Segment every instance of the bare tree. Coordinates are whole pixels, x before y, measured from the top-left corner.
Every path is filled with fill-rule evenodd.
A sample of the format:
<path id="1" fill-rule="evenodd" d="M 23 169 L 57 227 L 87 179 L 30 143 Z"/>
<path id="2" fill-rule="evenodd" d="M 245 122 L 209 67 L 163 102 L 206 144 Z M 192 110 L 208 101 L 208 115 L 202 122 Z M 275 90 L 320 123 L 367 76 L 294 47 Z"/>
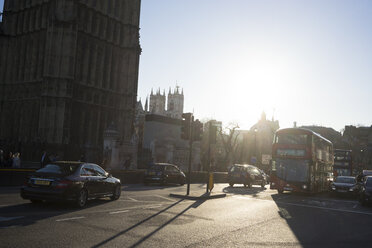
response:
<path id="1" fill-rule="evenodd" d="M 226 164 L 226 166 L 230 164 L 235 161 L 235 159 L 237 151 L 239 132 L 238 134 L 236 131 L 239 127 L 238 123 L 237 123 L 231 122 L 233 123 L 230 123 L 225 127 L 223 129 L 219 130 L 219 133 L 223 147 L 225 152 L 225 156 L 224 160 Z"/>

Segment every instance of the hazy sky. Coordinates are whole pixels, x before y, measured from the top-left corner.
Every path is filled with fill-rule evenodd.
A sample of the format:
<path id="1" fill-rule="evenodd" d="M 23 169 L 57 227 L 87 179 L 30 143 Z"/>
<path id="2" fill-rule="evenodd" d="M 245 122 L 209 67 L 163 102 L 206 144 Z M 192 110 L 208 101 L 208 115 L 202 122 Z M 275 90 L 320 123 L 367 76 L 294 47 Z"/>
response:
<path id="1" fill-rule="evenodd" d="M 273 113 L 283 127 L 292 126 L 295 120 L 300 125 L 318 125 L 329 126 L 339 130 L 346 125 L 372 125 L 372 1 L 324 1 L 312 1 L 218 0 L 142 0 L 140 31 L 143 52 L 140 59 L 140 69 L 138 95 L 143 101 L 153 88 L 168 91 L 169 87 L 175 88 L 176 83 L 185 90 L 185 112 L 194 111 L 197 118 L 213 118 L 227 123 L 233 121 L 238 122 L 242 128 L 248 129 L 257 121 L 264 110 L 270 119 Z"/>
<path id="2" fill-rule="evenodd" d="M 142 0 L 141 25 L 141 44 L 143 51 L 141 57 L 138 94 L 143 100 L 152 88 L 166 89 L 177 84 L 185 89 L 185 112 L 194 110 L 196 117 L 211 117 L 224 122 L 237 121 L 242 128 L 248 128 L 256 122 L 264 109 L 270 119 L 273 114 L 283 128 L 291 126 L 295 120 L 300 125 L 318 125 L 329 126 L 339 130 L 346 125 L 357 124 L 372 125 L 372 1 L 297 1 L 199 0 Z"/>

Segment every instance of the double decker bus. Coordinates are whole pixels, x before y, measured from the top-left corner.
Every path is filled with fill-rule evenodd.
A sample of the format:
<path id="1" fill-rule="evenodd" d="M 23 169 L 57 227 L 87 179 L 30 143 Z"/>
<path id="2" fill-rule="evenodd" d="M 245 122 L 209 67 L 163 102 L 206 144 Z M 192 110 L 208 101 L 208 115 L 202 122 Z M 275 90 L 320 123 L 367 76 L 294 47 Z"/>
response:
<path id="1" fill-rule="evenodd" d="M 332 170 L 334 158 L 333 155 L 333 146 L 331 142 L 318 134 L 310 130 L 302 128 L 288 128 L 278 130 L 275 134 L 273 143 L 272 152 L 271 172 L 270 179 L 270 189 L 277 189 L 280 194 L 284 191 L 288 191 L 309 193 L 313 193 L 327 191 L 329 187 L 329 181 Z"/>
<path id="2" fill-rule="evenodd" d="M 334 159 L 333 174 L 335 177 L 338 176 L 352 176 L 353 172 L 352 161 L 352 151 L 350 150 L 336 149 L 334 149 Z"/>

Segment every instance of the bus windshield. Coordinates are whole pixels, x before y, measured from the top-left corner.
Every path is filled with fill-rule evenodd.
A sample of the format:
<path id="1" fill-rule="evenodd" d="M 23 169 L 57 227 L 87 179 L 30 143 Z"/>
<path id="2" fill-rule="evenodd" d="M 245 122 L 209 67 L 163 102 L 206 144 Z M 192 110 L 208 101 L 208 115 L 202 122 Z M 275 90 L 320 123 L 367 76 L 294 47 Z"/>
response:
<path id="1" fill-rule="evenodd" d="M 275 143 L 280 144 L 299 144 L 304 145 L 308 144 L 308 135 L 306 134 L 285 133 L 284 133 L 280 133 L 279 135 L 278 133 L 275 139 Z"/>
<path id="2" fill-rule="evenodd" d="M 289 182 L 306 182 L 308 179 L 309 168 L 309 164 L 307 160 L 301 160 L 281 159 L 277 159 L 275 162 L 276 172 L 277 176 L 282 179 Z"/>

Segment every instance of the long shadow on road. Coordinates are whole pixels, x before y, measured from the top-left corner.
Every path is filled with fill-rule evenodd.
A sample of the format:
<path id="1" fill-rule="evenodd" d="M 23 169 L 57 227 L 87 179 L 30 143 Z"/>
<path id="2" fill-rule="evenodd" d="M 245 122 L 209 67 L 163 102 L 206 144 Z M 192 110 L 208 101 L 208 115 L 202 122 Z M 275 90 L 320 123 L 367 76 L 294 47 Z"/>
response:
<path id="1" fill-rule="evenodd" d="M 67 214 L 83 210 L 74 206 L 70 203 L 60 202 L 45 202 L 36 204 L 30 203 L 26 203 L 11 205 L 3 207 L 0 207 L 0 214 L 3 219 L 0 223 L 0 228 L 12 226 L 26 226 L 34 224 L 42 220 L 54 217 L 61 215 Z M 95 207 L 110 202 L 109 200 L 105 199 L 90 200 L 87 205 L 84 209 Z"/>
<path id="2" fill-rule="evenodd" d="M 182 199 L 178 201 L 167 207 L 139 222 L 107 239 L 92 247 L 96 248 L 100 247 L 128 232 L 141 225 L 159 215 L 174 207 L 184 200 Z M 170 219 L 142 238 L 132 245 L 129 247 L 135 247 L 139 245 L 148 239 L 162 229 L 168 225 L 186 212 L 190 209 L 192 208 L 196 208 L 198 207 L 205 202 L 205 200 L 201 200 L 195 202 L 180 212 Z"/>
<path id="3" fill-rule="evenodd" d="M 372 243 L 372 238 L 370 228 L 372 224 L 372 212 L 368 209 L 356 210 L 348 202 L 341 202 L 335 203 L 333 199 L 319 198 L 315 198 L 307 196 L 294 194 L 275 194 L 271 196 L 278 208 L 278 213 L 280 217 L 284 219 L 302 247 L 362 247 L 367 246 Z"/>

